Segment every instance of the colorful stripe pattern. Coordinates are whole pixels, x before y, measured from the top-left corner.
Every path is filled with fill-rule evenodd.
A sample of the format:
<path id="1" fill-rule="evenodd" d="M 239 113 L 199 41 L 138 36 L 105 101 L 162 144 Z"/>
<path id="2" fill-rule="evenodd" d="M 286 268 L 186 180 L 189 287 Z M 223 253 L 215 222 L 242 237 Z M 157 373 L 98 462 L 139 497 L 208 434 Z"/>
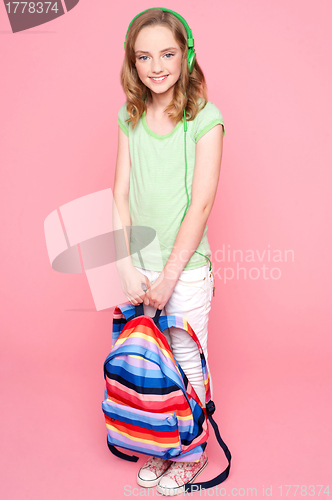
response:
<path id="1" fill-rule="evenodd" d="M 183 371 L 175 359 L 162 331 L 172 326 L 183 329 L 196 341 L 201 357 L 203 374 L 206 392 L 206 403 L 210 400 L 210 382 L 206 363 L 202 349 L 194 331 L 186 320 L 178 316 L 159 316 L 160 331 L 151 317 L 145 316 L 133 317 L 136 308 L 128 302 L 115 308 L 113 318 L 112 349 L 104 364 L 104 373 L 106 382 L 105 399 L 101 405 L 105 416 L 108 444 L 141 453 L 175 461 L 198 461 L 205 447 L 208 436 L 208 429 L 206 411 Z"/>

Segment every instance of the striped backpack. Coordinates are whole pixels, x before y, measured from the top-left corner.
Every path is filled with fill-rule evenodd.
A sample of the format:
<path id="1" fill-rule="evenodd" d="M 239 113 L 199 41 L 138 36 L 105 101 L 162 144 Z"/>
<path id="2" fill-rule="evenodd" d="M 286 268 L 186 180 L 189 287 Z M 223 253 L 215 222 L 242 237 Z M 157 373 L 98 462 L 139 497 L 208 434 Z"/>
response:
<path id="1" fill-rule="evenodd" d="M 112 453 L 123 459 L 136 462 L 139 457 L 126 454 L 115 447 L 174 461 L 198 461 L 206 446 L 209 433 L 208 419 L 214 429 L 216 437 L 228 460 L 228 467 L 215 478 L 204 483 L 196 483 L 193 488 L 211 488 L 224 481 L 229 476 L 231 454 L 219 433 L 218 427 L 212 417 L 216 407 L 210 397 L 209 375 L 204 355 L 199 340 L 188 322 L 180 316 L 160 316 L 161 310 L 157 309 L 154 317 L 145 316 L 143 305 L 133 306 L 129 302 L 115 307 L 113 318 L 112 349 L 104 363 L 105 393 L 102 409 L 105 417 L 107 432 L 107 444 Z M 206 408 L 202 407 L 200 400 L 177 361 L 174 357 L 163 331 L 172 326 L 185 330 L 196 342 L 200 353 L 206 394 Z M 194 491 L 188 484 L 185 491 Z"/>

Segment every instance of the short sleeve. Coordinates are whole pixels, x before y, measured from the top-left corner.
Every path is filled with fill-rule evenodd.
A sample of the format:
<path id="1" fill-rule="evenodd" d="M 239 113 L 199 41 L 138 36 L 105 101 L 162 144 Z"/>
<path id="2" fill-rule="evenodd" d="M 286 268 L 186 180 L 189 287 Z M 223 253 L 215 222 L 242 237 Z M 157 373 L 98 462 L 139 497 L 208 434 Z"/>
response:
<path id="1" fill-rule="evenodd" d="M 205 134 L 212 128 L 218 124 L 221 124 L 223 127 L 223 138 L 225 135 L 225 129 L 222 115 L 219 109 L 216 105 L 209 101 L 208 101 L 204 108 L 199 112 L 195 119 L 194 134 L 194 138 L 195 144 Z"/>
<path id="2" fill-rule="evenodd" d="M 130 117 L 126 109 L 127 105 L 127 103 L 124 103 L 119 110 L 118 115 L 118 123 L 120 127 L 127 136 L 129 136 L 129 122 L 124 121 Z"/>

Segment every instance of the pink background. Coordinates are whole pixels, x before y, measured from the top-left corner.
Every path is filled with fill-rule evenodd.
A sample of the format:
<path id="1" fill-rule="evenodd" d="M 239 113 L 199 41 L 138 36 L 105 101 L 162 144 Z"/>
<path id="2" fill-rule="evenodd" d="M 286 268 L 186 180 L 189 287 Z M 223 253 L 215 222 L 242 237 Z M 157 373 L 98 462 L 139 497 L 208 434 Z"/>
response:
<path id="1" fill-rule="evenodd" d="M 208 223 L 217 286 L 210 316 L 210 363 L 214 381 L 215 419 L 233 457 L 230 477 L 221 485 L 232 495 L 250 496 L 246 488 L 257 488 L 257 498 L 263 498 L 263 488 L 273 486 L 273 498 L 280 497 L 280 485 L 327 485 L 331 475 L 331 205 L 331 12 L 331 0 L 249 0 L 221 0 L 205 2 L 162 2 L 185 17 L 193 31 L 197 55 L 208 82 L 210 100 L 222 110 L 226 128 L 221 177 L 215 204 Z M 117 139 L 117 111 L 125 99 L 119 80 L 125 33 L 132 18 L 141 11 L 161 3 L 134 1 L 118 2 L 83 0 L 70 12 L 46 25 L 12 35 L 3 3 L 0 7 L 1 127 L 1 342 L 1 498 L 34 500 L 124 498 L 124 486 L 136 487 L 136 473 L 144 458 L 134 465 L 112 456 L 106 445 L 106 432 L 101 406 L 104 386 L 103 363 L 111 347 L 112 308 L 96 312 L 85 274 L 60 274 L 52 270 L 45 245 L 44 220 L 55 208 L 84 196 L 113 186 Z M 238 264 L 253 274 L 224 281 L 222 271 L 225 266 L 236 270 L 238 258 L 218 263 L 221 248 L 259 252 L 279 250 L 283 261 L 243 261 Z M 210 479 L 228 464 L 211 431 L 209 450 L 210 463 L 200 480 Z M 293 251 L 294 258 L 285 262 L 285 250 Z M 264 279 L 261 269 L 264 263 L 269 268 Z"/>

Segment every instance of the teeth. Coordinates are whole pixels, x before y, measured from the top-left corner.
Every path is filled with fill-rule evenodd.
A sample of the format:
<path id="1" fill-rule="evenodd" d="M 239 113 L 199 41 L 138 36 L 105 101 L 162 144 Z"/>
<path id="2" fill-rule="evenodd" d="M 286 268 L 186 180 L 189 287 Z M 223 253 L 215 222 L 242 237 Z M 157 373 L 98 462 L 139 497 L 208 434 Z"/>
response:
<path id="1" fill-rule="evenodd" d="M 158 81 L 164 80 L 167 76 L 167 74 L 165 77 L 153 78 L 151 79 Z"/>

